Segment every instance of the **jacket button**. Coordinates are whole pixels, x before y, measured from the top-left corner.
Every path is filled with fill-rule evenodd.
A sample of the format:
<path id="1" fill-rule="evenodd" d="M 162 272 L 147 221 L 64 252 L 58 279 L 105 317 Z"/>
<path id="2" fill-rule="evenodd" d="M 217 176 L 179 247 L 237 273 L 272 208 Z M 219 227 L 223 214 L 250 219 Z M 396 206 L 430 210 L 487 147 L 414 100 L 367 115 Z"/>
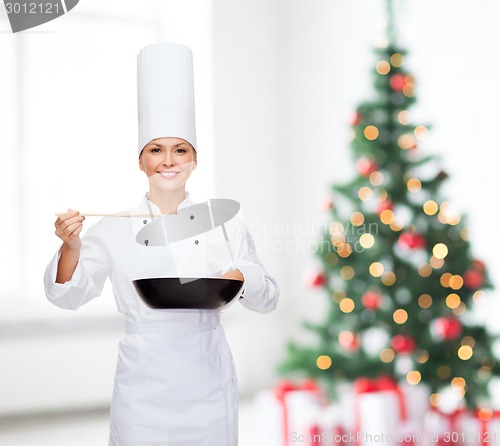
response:
<path id="1" fill-rule="evenodd" d="M 143 223 L 146 224 L 147 224 L 147 220 L 143 220 Z"/>
<path id="2" fill-rule="evenodd" d="M 144 242 L 147 247 L 149 243 L 149 240 L 145 240 Z"/>
<path id="3" fill-rule="evenodd" d="M 190 215 L 190 219 L 193 220 L 194 219 L 194 215 Z"/>
<path id="4" fill-rule="evenodd" d="M 196 245 L 200 243 L 199 242 L 198 240 L 195 240 L 195 243 Z"/>

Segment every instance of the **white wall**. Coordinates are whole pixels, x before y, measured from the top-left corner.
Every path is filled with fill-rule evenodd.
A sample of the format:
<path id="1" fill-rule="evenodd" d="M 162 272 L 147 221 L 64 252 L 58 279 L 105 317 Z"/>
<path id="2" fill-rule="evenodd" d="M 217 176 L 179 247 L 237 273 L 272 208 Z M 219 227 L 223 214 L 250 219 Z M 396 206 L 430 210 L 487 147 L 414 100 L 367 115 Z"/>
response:
<path id="1" fill-rule="evenodd" d="M 238 369 L 244 383 L 264 387 L 275 382 L 274 367 L 283 358 L 285 341 L 290 338 L 309 340 L 299 326 L 303 319 L 320 320 L 328 298 L 318 291 L 307 289 L 302 281 L 304 271 L 317 264 L 304 247 L 304 242 L 317 239 L 317 227 L 329 218 L 321 206 L 322 197 L 328 193 L 330 184 L 350 178 L 354 170 L 347 138 L 348 122 L 357 104 L 373 95 L 371 70 L 375 60 L 372 49 L 383 35 L 381 24 L 385 16 L 385 2 L 369 0 L 278 0 L 272 1 L 214 0 L 215 101 L 217 164 L 222 171 L 217 180 L 218 192 L 229 191 L 242 202 L 260 247 L 261 257 L 278 279 L 283 290 L 278 313 L 268 316 L 238 318 L 238 325 L 229 327 L 228 334 L 233 342 Z M 500 63 L 495 55 L 499 31 L 496 22 L 500 8 L 496 2 L 408 0 L 397 3 L 401 24 L 402 43 L 409 51 L 407 62 L 417 78 L 417 104 L 413 110 L 416 119 L 433 126 L 422 152 L 443 155 L 443 166 L 451 177 L 443 193 L 469 217 L 473 253 L 487 262 L 493 279 L 499 281 L 500 265 L 495 248 L 500 246 L 500 233 L 496 229 L 496 177 L 498 166 L 490 160 L 499 147 L 494 130 L 498 116 Z M 261 234 L 264 228 L 284 229 L 284 234 Z M 259 367 L 247 368 L 258 357 Z M 235 314 L 227 314 L 227 320 L 237 319 Z"/>
<path id="2" fill-rule="evenodd" d="M 283 356 L 285 342 L 292 337 L 303 337 L 299 327 L 301 320 L 321 318 L 327 299 L 321 292 L 306 289 L 302 280 L 303 272 L 316 263 L 309 255 L 307 244 L 318 236 L 317 226 L 328 219 L 320 204 L 331 183 L 348 179 L 353 170 L 346 138 L 349 119 L 356 105 L 371 95 L 372 46 L 381 35 L 378 24 L 383 15 L 383 2 L 379 0 L 213 0 L 213 51 L 214 81 L 216 194 L 239 199 L 257 242 L 261 259 L 282 285 L 282 296 L 278 311 L 269 315 L 260 315 L 236 306 L 222 316 L 236 361 L 241 392 L 245 395 L 274 383 L 274 368 Z M 472 244 L 477 256 L 487 260 L 494 281 L 498 280 L 500 263 L 496 255 L 500 235 L 496 228 L 496 165 L 491 159 L 498 149 L 495 131 L 500 97 L 499 71 L 500 64 L 495 56 L 499 32 L 496 24 L 499 8 L 494 0 L 484 0 L 480 3 L 466 0 L 401 0 L 408 33 L 415 38 L 406 42 L 410 52 L 408 63 L 413 68 L 418 81 L 416 117 L 433 125 L 425 150 L 443 155 L 443 165 L 451 176 L 446 192 L 459 209 L 470 215 Z M 10 365 L 15 360 L 21 372 L 4 368 L 0 394 L 12 398 L 27 388 L 33 396 L 4 407 L 0 411 L 53 408 L 47 395 L 57 383 L 69 393 L 72 375 L 90 361 L 100 358 L 94 371 L 92 391 L 83 390 L 73 402 L 81 405 L 102 404 L 109 399 L 109 381 L 114 365 L 114 345 L 120 329 L 116 328 L 100 339 L 62 339 L 55 333 L 31 342 L 25 337 L 3 338 L 0 345 L 3 361 Z M 24 386 L 29 379 L 30 355 L 28 346 L 37 351 L 41 366 L 36 369 L 39 393 L 34 385 Z M 68 347 L 73 341 L 83 353 L 76 358 Z M 59 360 L 58 368 L 52 375 L 50 358 Z M 65 395 L 55 402 L 65 406 L 72 405 Z M 65 350 L 69 356 L 56 354 Z"/>

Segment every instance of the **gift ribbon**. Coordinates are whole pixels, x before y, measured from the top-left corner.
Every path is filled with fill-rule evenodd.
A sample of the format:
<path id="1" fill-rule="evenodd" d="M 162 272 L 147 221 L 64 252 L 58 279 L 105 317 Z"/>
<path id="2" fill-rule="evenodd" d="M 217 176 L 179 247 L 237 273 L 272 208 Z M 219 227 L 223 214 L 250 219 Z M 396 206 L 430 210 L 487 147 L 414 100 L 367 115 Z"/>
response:
<path id="1" fill-rule="evenodd" d="M 361 413 L 359 396 L 366 393 L 383 392 L 393 392 L 396 396 L 398 400 L 399 412 L 399 419 L 403 421 L 407 420 L 407 413 L 404 395 L 402 391 L 395 380 L 388 376 L 384 375 L 378 378 L 369 378 L 365 377 L 357 378 L 354 383 L 354 389 L 356 397 L 355 410 L 356 428 L 355 432 L 361 432 Z"/>
<path id="2" fill-rule="evenodd" d="M 459 417 L 465 414 L 466 410 L 463 408 L 456 408 L 453 412 L 447 413 L 440 410 L 436 406 L 432 406 L 430 410 L 435 413 L 436 413 L 443 417 L 447 418 L 449 423 L 449 432 L 451 433 L 458 432 L 459 428 L 458 427 L 458 421 Z M 438 440 L 438 446 L 449 446 L 456 443 L 450 442 L 444 442 L 441 436 Z"/>
<path id="3" fill-rule="evenodd" d="M 319 393 L 319 388 L 314 380 L 306 380 L 299 384 L 295 384 L 287 380 L 279 382 L 274 389 L 274 394 L 276 398 L 279 402 L 281 406 L 283 414 L 283 421 L 284 443 L 285 446 L 289 446 L 290 442 L 289 433 L 289 421 L 288 412 L 286 404 L 286 396 L 288 392 L 295 391 L 307 391 L 317 393 Z"/>
<path id="4" fill-rule="evenodd" d="M 475 415 L 479 421 L 480 425 L 480 431 L 479 446 L 488 446 L 492 441 L 491 435 L 488 434 L 488 425 L 491 420 L 496 419 L 500 419 L 500 410 L 495 410 L 490 412 L 488 418 L 483 417 L 485 416 L 480 416 L 480 409 L 475 411 Z"/>

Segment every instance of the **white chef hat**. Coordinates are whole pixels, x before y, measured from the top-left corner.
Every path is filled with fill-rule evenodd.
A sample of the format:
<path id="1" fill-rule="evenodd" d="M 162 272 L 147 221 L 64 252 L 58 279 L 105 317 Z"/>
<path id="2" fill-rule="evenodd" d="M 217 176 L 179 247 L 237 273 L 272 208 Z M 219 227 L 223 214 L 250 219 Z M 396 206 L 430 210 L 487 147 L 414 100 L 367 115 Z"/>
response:
<path id="1" fill-rule="evenodd" d="M 196 140 L 194 93 L 193 58 L 191 49 L 182 44 L 162 42 L 149 45 L 141 49 L 137 57 L 138 114 L 138 149 L 139 155 L 145 145 L 156 138 L 165 137 L 176 137 L 186 140 L 196 149 L 197 145 Z"/>

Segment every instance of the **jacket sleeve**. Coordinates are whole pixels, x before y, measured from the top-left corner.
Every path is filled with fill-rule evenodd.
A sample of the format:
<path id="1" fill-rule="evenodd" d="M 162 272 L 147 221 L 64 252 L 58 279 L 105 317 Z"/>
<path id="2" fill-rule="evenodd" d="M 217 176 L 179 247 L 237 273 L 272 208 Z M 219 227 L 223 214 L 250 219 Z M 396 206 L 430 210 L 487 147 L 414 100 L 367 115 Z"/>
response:
<path id="1" fill-rule="evenodd" d="M 235 259 L 223 272 L 233 269 L 238 269 L 244 277 L 244 290 L 239 302 L 247 309 L 262 313 L 269 313 L 276 309 L 279 298 L 280 291 L 279 286 L 275 279 L 269 274 L 264 266 L 258 258 L 253 238 L 245 225 L 240 221 L 235 230 L 234 245 L 234 251 Z"/>
<path id="2" fill-rule="evenodd" d="M 100 222 L 89 228 L 87 232 L 82 238 L 82 246 L 79 261 L 73 274 L 71 279 L 65 283 L 61 284 L 55 282 L 58 262 L 61 254 L 62 245 L 47 266 L 44 275 L 44 286 L 47 299 L 55 305 L 65 309 L 75 310 L 96 297 L 100 295 L 104 286 L 106 279 L 109 275 L 111 267 L 110 257 L 100 236 Z"/>

